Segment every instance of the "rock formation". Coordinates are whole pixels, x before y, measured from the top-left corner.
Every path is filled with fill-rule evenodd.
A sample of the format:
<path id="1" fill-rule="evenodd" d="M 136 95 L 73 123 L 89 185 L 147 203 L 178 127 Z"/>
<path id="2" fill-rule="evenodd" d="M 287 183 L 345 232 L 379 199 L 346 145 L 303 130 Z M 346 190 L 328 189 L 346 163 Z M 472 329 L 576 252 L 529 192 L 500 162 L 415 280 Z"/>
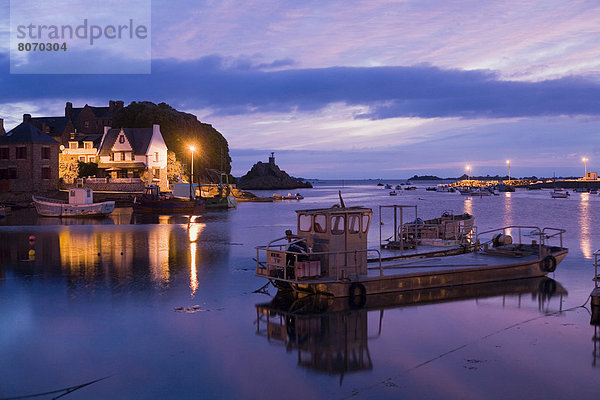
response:
<path id="1" fill-rule="evenodd" d="M 237 186 L 242 189 L 265 190 L 289 189 L 304 188 L 312 188 L 311 182 L 306 182 L 289 176 L 285 171 L 280 170 L 275 163 L 275 159 L 272 152 L 269 158 L 269 163 L 257 162 L 248 173 L 238 180 Z"/>

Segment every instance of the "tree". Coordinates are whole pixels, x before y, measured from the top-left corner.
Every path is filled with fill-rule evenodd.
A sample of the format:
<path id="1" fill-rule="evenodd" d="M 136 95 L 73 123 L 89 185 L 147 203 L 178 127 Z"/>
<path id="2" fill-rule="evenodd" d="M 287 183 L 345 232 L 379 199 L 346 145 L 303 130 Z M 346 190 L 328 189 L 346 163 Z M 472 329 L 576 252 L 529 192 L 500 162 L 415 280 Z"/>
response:
<path id="1" fill-rule="evenodd" d="M 82 178 L 83 177 L 96 176 L 98 172 L 98 164 L 93 162 L 86 163 L 84 162 L 79 161 L 78 164 L 78 171 L 79 169 L 78 177 Z"/>
<path id="2" fill-rule="evenodd" d="M 74 182 L 79 175 L 79 164 L 77 160 L 73 157 L 68 155 L 60 154 L 59 157 L 59 178 L 62 179 L 64 183 L 70 184 Z"/>
<path id="3" fill-rule="evenodd" d="M 180 182 L 180 179 L 182 170 L 182 166 L 181 162 L 176 159 L 176 153 L 172 151 L 167 151 L 167 178 L 169 182 Z"/>

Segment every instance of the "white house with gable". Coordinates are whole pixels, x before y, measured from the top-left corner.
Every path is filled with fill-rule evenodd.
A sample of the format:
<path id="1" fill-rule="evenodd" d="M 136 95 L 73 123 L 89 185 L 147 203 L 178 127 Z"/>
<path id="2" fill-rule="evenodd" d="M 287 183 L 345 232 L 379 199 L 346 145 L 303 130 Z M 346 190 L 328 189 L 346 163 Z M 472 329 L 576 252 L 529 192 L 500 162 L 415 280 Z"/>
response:
<path id="1" fill-rule="evenodd" d="M 101 143 L 98 150 L 99 168 L 114 182 L 121 180 L 125 182 L 139 181 L 140 177 L 158 184 L 163 189 L 168 188 L 167 173 L 167 148 L 160 130 L 160 126 L 156 124 L 151 128 L 115 128 L 105 127 Z"/>

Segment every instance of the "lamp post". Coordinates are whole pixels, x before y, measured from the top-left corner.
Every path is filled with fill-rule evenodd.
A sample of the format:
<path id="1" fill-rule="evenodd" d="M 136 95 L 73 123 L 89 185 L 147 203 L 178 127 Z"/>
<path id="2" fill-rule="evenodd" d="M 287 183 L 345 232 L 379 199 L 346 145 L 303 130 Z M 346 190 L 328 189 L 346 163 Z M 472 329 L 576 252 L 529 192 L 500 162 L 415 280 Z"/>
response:
<path id="1" fill-rule="evenodd" d="M 584 180 L 587 179 L 587 164 L 588 158 L 584 157 L 583 159 L 582 157 L 582 161 L 584 162 Z"/>
<path id="2" fill-rule="evenodd" d="M 508 166 L 508 181 L 510 186 L 510 179 L 511 181 L 510 177 L 511 173 L 510 172 L 510 160 L 506 160 L 506 162 Z"/>
<path id="3" fill-rule="evenodd" d="M 470 174 L 471 168 L 468 164 L 466 167 L 468 174 L 468 179 L 470 182 Z"/>
<path id="4" fill-rule="evenodd" d="M 193 189 L 192 191 L 193 183 L 193 164 L 194 166 L 193 155 L 195 150 L 195 146 L 191 145 L 190 144 L 189 149 L 191 153 L 191 168 L 190 187 L 190 199 L 192 199 L 196 196 L 193 196 Z"/>

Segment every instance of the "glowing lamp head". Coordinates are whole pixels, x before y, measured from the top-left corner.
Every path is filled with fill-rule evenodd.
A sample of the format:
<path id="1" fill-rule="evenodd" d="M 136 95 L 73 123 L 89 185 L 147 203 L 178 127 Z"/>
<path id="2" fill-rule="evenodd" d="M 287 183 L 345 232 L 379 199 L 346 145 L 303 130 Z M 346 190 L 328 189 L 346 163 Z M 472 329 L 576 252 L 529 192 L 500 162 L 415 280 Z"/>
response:
<path id="1" fill-rule="evenodd" d="M 195 146 L 191 145 L 188 147 L 190 151 L 194 152 L 196 150 Z"/>

